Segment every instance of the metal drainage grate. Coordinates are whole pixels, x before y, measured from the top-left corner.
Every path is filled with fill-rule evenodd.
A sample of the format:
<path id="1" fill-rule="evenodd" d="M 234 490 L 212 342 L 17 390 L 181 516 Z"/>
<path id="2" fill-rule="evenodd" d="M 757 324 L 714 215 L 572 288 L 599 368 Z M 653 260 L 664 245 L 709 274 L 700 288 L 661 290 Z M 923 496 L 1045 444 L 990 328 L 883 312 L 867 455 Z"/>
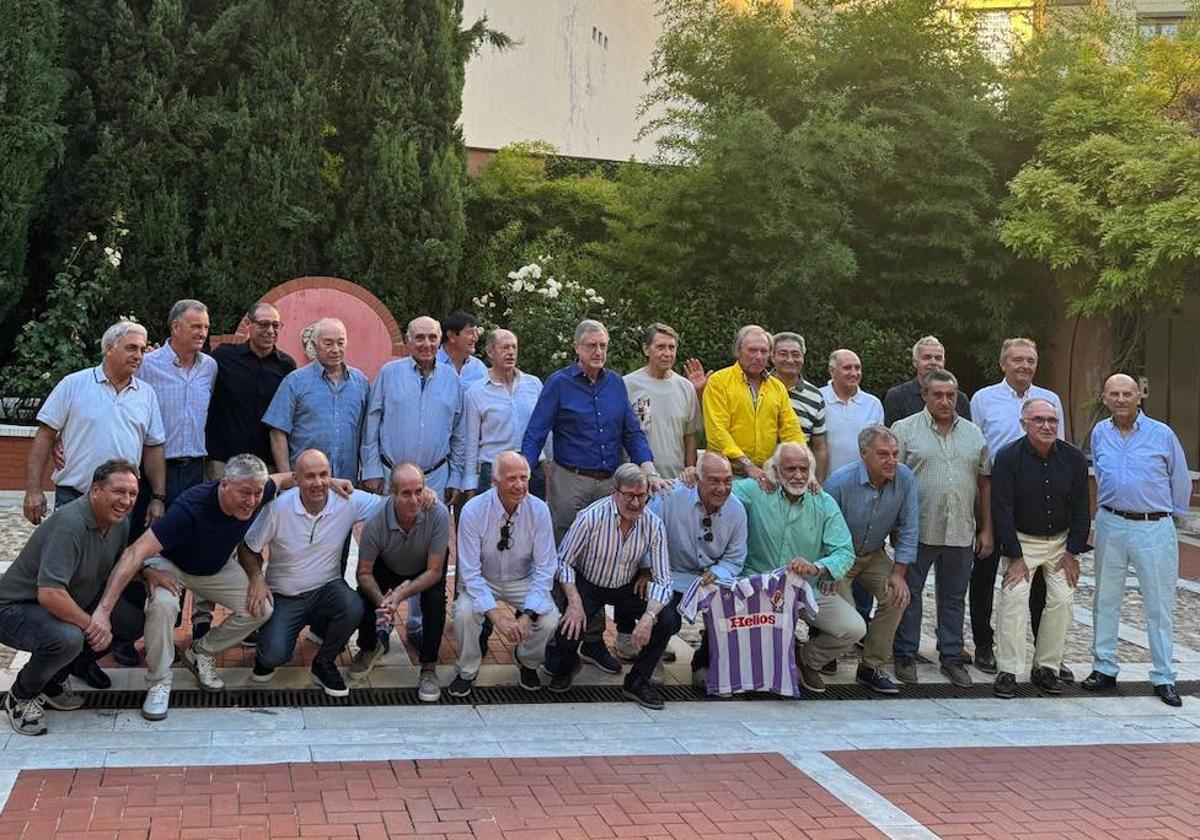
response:
<path id="1" fill-rule="evenodd" d="M 348 697 L 332 698 L 319 689 L 238 689 L 212 693 L 193 689 L 173 690 L 171 697 L 171 708 L 243 708 L 409 706 L 425 705 L 418 699 L 416 688 L 369 688 L 353 689 Z M 530 692 L 517 687 L 476 687 L 469 698 L 455 698 L 443 693 L 441 705 L 466 705 L 623 702 L 622 688 L 617 685 L 577 686 L 562 694 L 546 691 Z M 884 698 L 864 686 L 855 684 L 830 684 L 824 694 L 804 693 L 801 699 L 827 701 L 885 699 L 973 699 L 993 697 L 991 682 L 985 682 L 961 690 L 948 683 L 905 685 L 900 694 Z M 145 696 L 145 691 L 111 690 L 79 692 L 85 708 L 119 710 L 140 708 Z M 729 699 L 710 697 L 701 689 L 692 686 L 671 685 L 659 687 L 666 702 L 742 702 L 782 699 L 770 693 L 741 694 Z M 1123 682 L 1114 689 L 1097 695 L 1083 690 L 1077 684 L 1065 686 L 1062 694 L 1054 697 L 1127 697 L 1152 695 L 1152 686 L 1147 682 Z M 1029 683 L 1017 684 L 1017 698 L 1046 697 Z M 1177 690 L 1182 694 L 1200 694 L 1200 680 L 1177 682 Z"/>

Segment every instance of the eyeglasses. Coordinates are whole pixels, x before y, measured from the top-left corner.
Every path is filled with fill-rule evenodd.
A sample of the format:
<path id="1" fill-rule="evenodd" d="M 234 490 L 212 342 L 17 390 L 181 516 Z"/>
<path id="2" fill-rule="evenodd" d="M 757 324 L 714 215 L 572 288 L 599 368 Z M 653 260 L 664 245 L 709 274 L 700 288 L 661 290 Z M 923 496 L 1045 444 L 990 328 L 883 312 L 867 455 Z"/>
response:
<path id="1" fill-rule="evenodd" d="M 778 358 L 781 358 L 793 360 L 802 360 L 805 355 L 797 351 L 776 351 L 774 355 Z"/>
<path id="2" fill-rule="evenodd" d="M 497 544 L 497 551 L 505 551 L 512 547 L 512 521 L 506 518 L 500 529 L 500 539 Z"/>
<path id="3" fill-rule="evenodd" d="M 628 501 L 632 502 L 645 503 L 651 495 L 647 492 L 636 493 L 618 489 L 617 492 L 621 495 Z"/>
<path id="4" fill-rule="evenodd" d="M 1026 418 L 1028 422 L 1029 422 L 1036 426 L 1040 426 L 1053 427 L 1059 425 L 1058 417 L 1034 416 Z"/>
<path id="5" fill-rule="evenodd" d="M 254 320 L 251 322 L 261 329 L 266 330 L 273 330 L 277 332 L 281 330 L 283 326 L 283 323 L 278 321 Z"/>
<path id="6" fill-rule="evenodd" d="M 707 515 L 701 519 L 701 524 L 704 529 L 704 533 L 700 537 L 702 541 L 709 543 L 713 542 L 714 538 L 712 527 L 713 524 L 711 515 Z"/>

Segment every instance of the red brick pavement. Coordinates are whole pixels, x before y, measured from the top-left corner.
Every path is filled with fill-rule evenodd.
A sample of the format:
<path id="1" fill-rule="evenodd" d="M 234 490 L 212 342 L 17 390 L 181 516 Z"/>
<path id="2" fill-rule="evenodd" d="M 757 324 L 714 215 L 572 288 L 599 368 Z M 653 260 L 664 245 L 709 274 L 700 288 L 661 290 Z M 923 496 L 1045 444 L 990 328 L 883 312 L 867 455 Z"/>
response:
<path id="1" fill-rule="evenodd" d="M 772 840 L 885 838 L 881 833 L 778 755 L 603 757 L 502 760 L 434 760 L 213 767 L 22 771 L 0 818 L 0 837 L 67 840 L 165 840 L 169 838 L 359 838 L 363 840 L 589 840 L 593 838 Z"/>
<path id="2" fill-rule="evenodd" d="M 895 750 L 863 752 L 830 752 L 829 756 L 941 837 L 968 838 L 1119 838 L 1123 840 L 1154 838 L 1181 840 L 1200 836 L 1200 743 L 1020 748 Z"/>

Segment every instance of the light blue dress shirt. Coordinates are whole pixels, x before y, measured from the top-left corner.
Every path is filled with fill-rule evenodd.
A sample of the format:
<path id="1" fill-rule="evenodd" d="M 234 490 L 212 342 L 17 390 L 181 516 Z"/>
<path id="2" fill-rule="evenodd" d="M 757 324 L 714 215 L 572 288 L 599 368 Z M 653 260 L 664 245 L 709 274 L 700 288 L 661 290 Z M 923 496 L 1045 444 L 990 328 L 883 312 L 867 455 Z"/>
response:
<path id="1" fill-rule="evenodd" d="M 436 491 L 462 487 L 465 448 L 464 437 L 463 395 L 459 377 L 451 365 L 436 363 L 428 376 L 424 376 L 416 362 L 410 356 L 384 364 L 371 390 L 362 445 L 363 479 L 386 478 L 395 465 L 409 461 L 427 472 L 426 483 Z M 432 470 L 442 460 L 448 460 L 448 464 Z"/>
<path id="2" fill-rule="evenodd" d="M 1170 427 L 1139 412 L 1131 432 L 1123 437 L 1111 419 L 1103 420 L 1094 427 L 1091 438 L 1091 449 L 1097 484 L 1097 504 L 1124 512 L 1137 513 L 1169 512 L 1181 516 L 1188 515 L 1192 485 L 1185 455 L 1177 436 Z"/>
<path id="3" fill-rule="evenodd" d="M 709 516 L 697 489 L 677 482 L 666 495 L 656 494 L 646 509 L 662 519 L 666 529 L 669 562 L 675 591 L 684 593 L 703 573 L 710 572 L 723 582 L 731 583 L 741 576 L 747 553 L 747 520 L 745 508 L 740 500 L 731 494 L 724 504 L 711 515 L 711 529 L 706 529 L 701 521 Z M 712 534 L 712 540 L 703 539 L 708 532 Z"/>
<path id="4" fill-rule="evenodd" d="M 513 606 L 530 609 L 541 615 L 554 611 L 551 590 L 558 563 L 549 506 L 541 500 L 529 494 L 509 517 L 494 488 L 468 501 L 463 508 L 457 526 L 457 575 L 474 603 L 477 614 L 495 608 L 496 601 L 488 581 L 517 581 L 532 577 L 523 604 Z M 502 526 L 510 524 L 510 547 L 499 551 Z"/>
<path id="5" fill-rule="evenodd" d="M 315 361 L 285 376 L 263 418 L 263 423 L 288 435 L 289 459 L 293 465 L 300 452 L 312 448 L 324 452 L 331 462 L 334 477 L 357 481 L 359 476 L 359 448 L 370 386 L 366 376 L 356 368 L 344 366 L 342 376 L 334 383 L 319 363 Z"/>
<path id="6" fill-rule="evenodd" d="M 898 531 L 894 562 L 909 565 L 916 559 L 919 536 L 919 503 L 917 481 L 911 469 L 906 464 L 898 464 L 895 478 L 878 490 L 871 485 L 865 464 L 860 458 L 857 463 L 847 464 L 831 473 L 823 488 L 837 503 L 849 528 L 856 557 L 864 556 L 882 549 L 889 534 L 895 527 Z"/>
<path id="7" fill-rule="evenodd" d="M 979 426 L 988 444 L 989 452 L 993 457 L 1002 447 L 1026 434 L 1020 425 L 1020 416 L 1023 405 L 1033 399 L 1048 400 L 1055 408 L 1059 417 L 1058 438 L 1065 441 L 1067 421 L 1059 397 L 1050 390 L 1031 384 L 1023 396 L 1018 395 L 1005 379 L 997 383 L 980 389 L 972 397 L 970 403 L 972 422 Z"/>
<path id="8" fill-rule="evenodd" d="M 157 398 L 166 435 L 164 457 L 168 459 L 203 457 L 207 454 L 205 432 L 208 411 L 218 371 L 216 362 L 209 354 L 198 352 L 191 368 L 185 369 L 180 365 L 178 355 L 169 343 L 146 354 L 136 376 L 151 385 Z"/>
<path id="9" fill-rule="evenodd" d="M 516 371 L 512 390 L 488 376 L 479 383 L 466 389 L 464 399 L 465 421 L 465 462 L 462 490 L 477 489 L 480 464 L 492 462 L 501 451 L 520 451 L 525 430 L 542 389 L 539 377 Z"/>
<path id="10" fill-rule="evenodd" d="M 443 346 L 437 352 L 436 361 L 437 365 L 445 365 L 455 370 L 460 379 L 464 393 L 488 377 L 488 367 L 478 358 L 470 355 L 465 361 L 461 369 L 455 368 L 454 363 Z"/>

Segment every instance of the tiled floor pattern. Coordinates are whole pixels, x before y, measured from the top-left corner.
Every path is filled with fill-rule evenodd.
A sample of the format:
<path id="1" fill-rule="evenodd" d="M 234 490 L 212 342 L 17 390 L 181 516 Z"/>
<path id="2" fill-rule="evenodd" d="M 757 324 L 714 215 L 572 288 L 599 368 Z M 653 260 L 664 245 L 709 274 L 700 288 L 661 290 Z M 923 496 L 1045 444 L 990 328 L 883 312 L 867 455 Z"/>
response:
<path id="1" fill-rule="evenodd" d="M 1044 840 L 1063 838 L 1089 838 L 1186 840 L 1200 835 L 1200 743 L 1017 748 L 892 750 L 873 752 L 832 752 L 830 757 L 942 838 L 1026 838 Z"/>
<path id="2" fill-rule="evenodd" d="M 83 840 L 334 837 L 419 840 L 590 840 L 596 838 L 770 840 L 886 838 L 884 834 L 779 755 L 643 756 L 545 759 L 433 760 L 260 765 L 234 767 L 132 768 L 26 771 L 21 774 L 0 818 L 0 838 L 49 838 Z"/>

